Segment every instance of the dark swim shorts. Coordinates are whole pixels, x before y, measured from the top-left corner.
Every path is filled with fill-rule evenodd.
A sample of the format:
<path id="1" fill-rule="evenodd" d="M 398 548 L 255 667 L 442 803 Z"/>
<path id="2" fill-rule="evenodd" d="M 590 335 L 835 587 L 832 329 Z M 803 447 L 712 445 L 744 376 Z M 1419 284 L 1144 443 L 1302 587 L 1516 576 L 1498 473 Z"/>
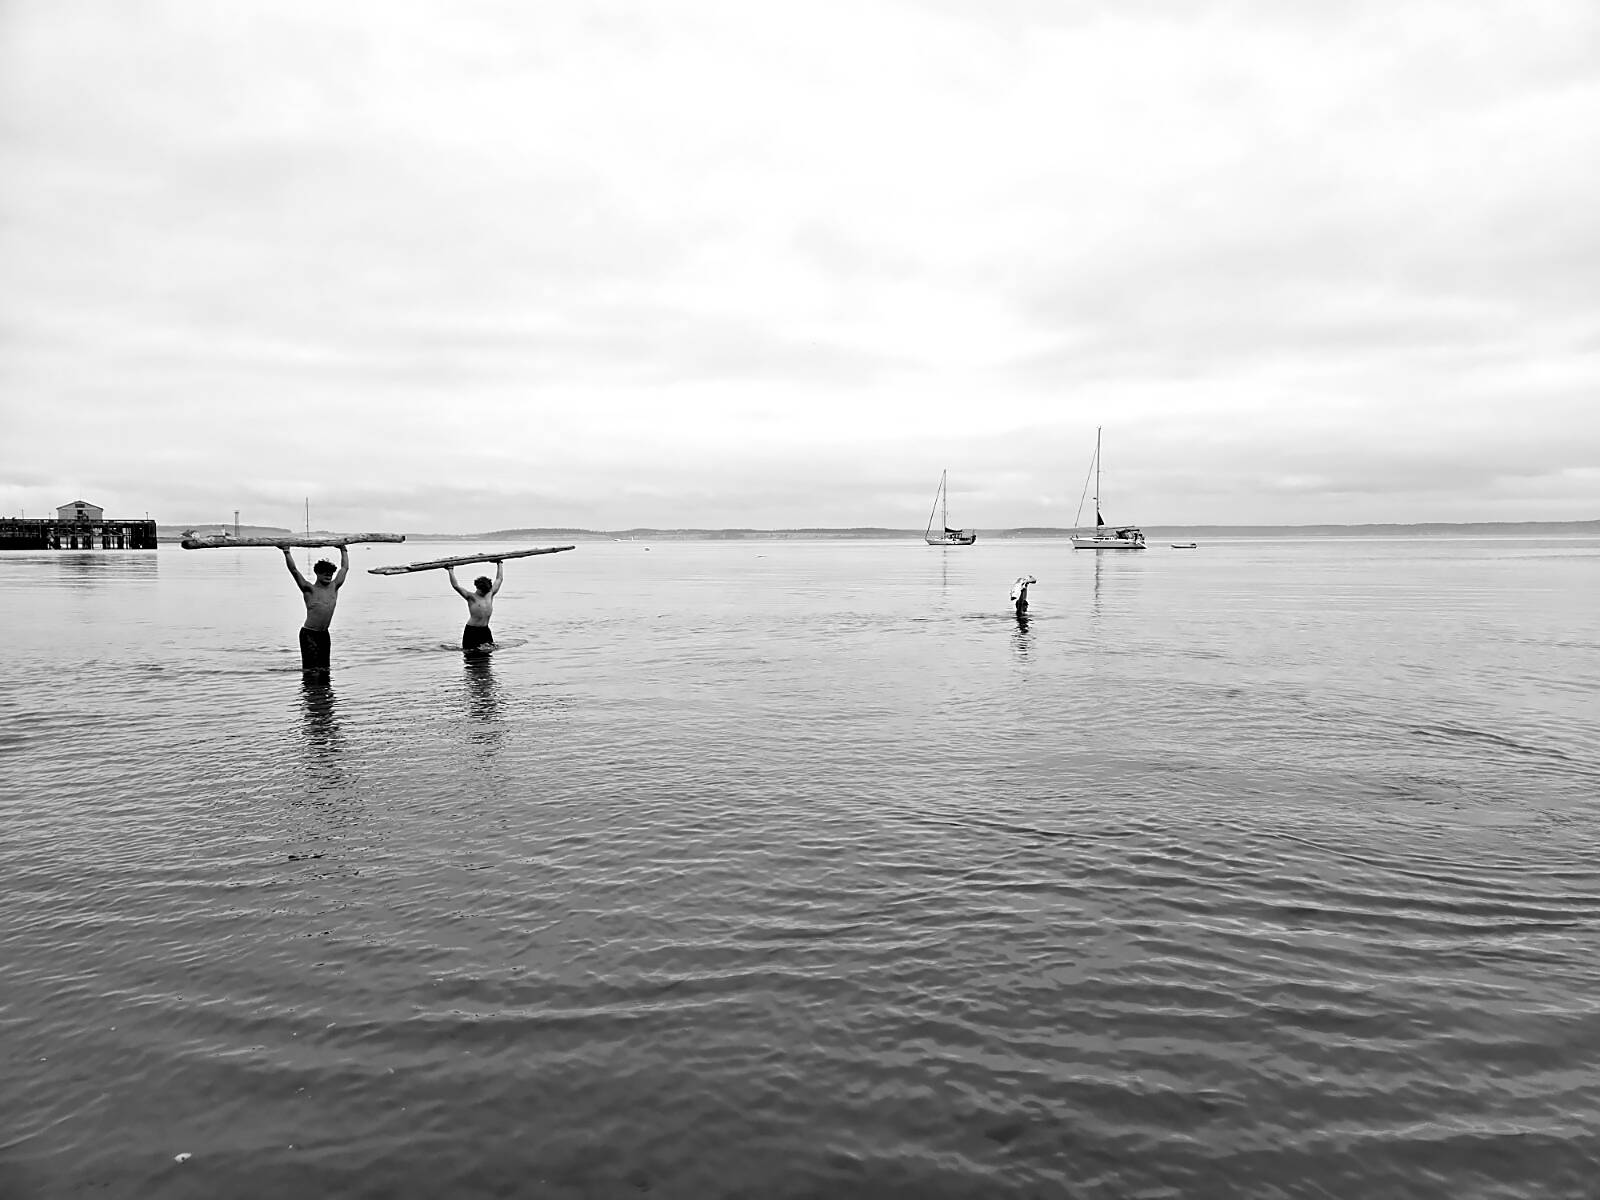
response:
<path id="1" fill-rule="evenodd" d="M 299 636 L 303 672 L 318 671 L 327 672 L 330 668 L 331 637 L 328 631 L 315 631 L 302 628 Z"/>
<path id="2" fill-rule="evenodd" d="M 469 624 L 464 627 L 462 645 L 463 651 L 470 651 L 485 645 L 493 643 L 493 636 L 488 626 L 474 626 Z"/>

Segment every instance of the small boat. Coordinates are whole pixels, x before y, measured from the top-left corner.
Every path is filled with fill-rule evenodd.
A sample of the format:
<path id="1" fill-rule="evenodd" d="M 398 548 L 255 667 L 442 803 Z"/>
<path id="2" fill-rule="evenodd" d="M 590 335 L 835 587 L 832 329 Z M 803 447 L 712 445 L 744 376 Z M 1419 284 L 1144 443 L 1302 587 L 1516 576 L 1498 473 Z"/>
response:
<path id="1" fill-rule="evenodd" d="M 235 544 L 235 538 L 226 527 L 219 527 L 216 533 L 200 534 L 195 529 L 189 528 L 182 530 L 182 540 L 187 543 L 204 544 L 212 546 Z"/>
<path id="2" fill-rule="evenodd" d="M 1142 550 L 1147 547 L 1141 529 L 1131 526 L 1117 527 L 1108 532 L 1100 508 L 1101 430 L 1097 428 L 1096 448 L 1092 465 L 1095 483 L 1095 505 L 1096 527 L 1093 535 L 1073 535 L 1070 540 L 1075 549 L 1111 550 Z"/>
<path id="3" fill-rule="evenodd" d="M 1178 549 L 1192 549 L 1197 548 L 1197 543 L 1193 542 L 1189 542 L 1185 543 L 1171 543 L 1171 548 Z"/>
<path id="4" fill-rule="evenodd" d="M 974 544 L 977 537 L 976 530 L 954 529 L 948 526 L 947 503 L 947 472 L 941 472 L 941 478 L 925 533 L 925 540 L 928 545 L 937 546 L 965 546 Z M 935 513 L 941 517 L 941 532 L 935 533 L 933 527 L 933 521 Z"/>

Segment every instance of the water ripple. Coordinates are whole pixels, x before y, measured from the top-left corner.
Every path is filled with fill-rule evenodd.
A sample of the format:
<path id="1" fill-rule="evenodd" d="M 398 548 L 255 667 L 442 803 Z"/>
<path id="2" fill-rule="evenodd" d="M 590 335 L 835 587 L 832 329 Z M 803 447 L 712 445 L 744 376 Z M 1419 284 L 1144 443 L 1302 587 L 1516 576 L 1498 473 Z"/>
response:
<path id="1" fill-rule="evenodd" d="M 1099 565 L 1050 546 L 1016 544 L 961 557 L 855 546 L 775 547 L 761 560 L 727 547 L 598 550 L 537 600 L 538 620 L 489 664 L 466 664 L 431 640 L 432 601 L 402 585 L 355 594 L 335 633 L 335 680 L 302 687 L 280 580 L 241 550 L 231 574 L 173 555 L 126 593 L 81 565 L 65 589 L 94 654 L 60 637 L 48 607 L 16 605 L 19 674 L 0 682 L 0 855 L 7 1087 L 0 1092 L 0 1194 L 807 1197 L 1582 1197 L 1599 1175 L 1600 858 L 1590 714 L 1599 620 L 1569 594 L 1586 558 L 1523 559 L 1510 589 L 1495 558 L 1398 557 L 1379 547 L 1221 550 L 1168 576 L 1159 561 Z M 1063 555 L 1026 629 L 993 608 L 989 574 L 1036 573 L 1047 555 Z M 177 634 L 161 614 L 203 582 L 228 599 Z M 67 690 L 47 707 L 19 683 L 48 668 Z"/>

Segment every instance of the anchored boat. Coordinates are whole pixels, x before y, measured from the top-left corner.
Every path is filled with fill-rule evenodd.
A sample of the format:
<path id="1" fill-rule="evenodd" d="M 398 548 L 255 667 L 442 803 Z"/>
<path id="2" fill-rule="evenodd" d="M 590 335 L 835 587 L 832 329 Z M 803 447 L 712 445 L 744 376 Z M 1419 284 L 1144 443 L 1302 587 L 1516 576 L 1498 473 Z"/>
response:
<path id="1" fill-rule="evenodd" d="M 1095 484 L 1095 531 L 1093 535 L 1076 534 L 1070 538 L 1074 549 L 1111 550 L 1141 550 L 1146 548 L 1144 536 L 1139 528 L 1133 526 L 1107 527 L 1100 509 L 1101 439 L 1101 430 L 1097 427 L 1096 449 L 1092 466 Z"/>
<path id="2" fill-rule="evenodd" d="M 940 482 L 925 534 L 926 544 L 937 546 L 965 546 L 974 544 L 978 534 L 975 530 L 955 529 L 948 526 L 947 503 L 947 472 L 942 472 Z M 935 513 L 941 517 L 941 532 L 934 532 L 933 523 Z"/>

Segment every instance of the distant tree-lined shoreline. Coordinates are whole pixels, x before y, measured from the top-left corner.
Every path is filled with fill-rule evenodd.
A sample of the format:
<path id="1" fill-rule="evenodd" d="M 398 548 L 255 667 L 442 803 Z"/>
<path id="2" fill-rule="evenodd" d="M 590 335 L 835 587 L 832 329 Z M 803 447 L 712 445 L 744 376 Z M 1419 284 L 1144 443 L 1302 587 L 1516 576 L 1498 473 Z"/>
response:
<path id="1" fill-rule="evenodd" d="M 1584 521 L 1538 522 L 1402 523 L 1334 525 L 1145 525 L 1144 531 L 1151 539 L 1180 538 L 1343 536 L 1347 537 L 1498 536 L 1600 536 L 1600 520 Z M 923 530 L 875 527 L 767 529 L 634 528 L 623 530 L 595 530 L 565 527 L 524 527 L 480 532 L 442 533 L 406 533 L 411 541 L 536 541 L 554 539 L 594 541 L 897 540 L 921 539 Z M 1064 539 L 1077 532 L 1069 527 L 1021 527 L 980 531 L 980 545 L 984 540 Z M 228 523 L 158 524 L 158 539 L 177 542 L 190 529 L 202 535 L 236 531 Z M 238 535 L 256 537 L 303 536 L 303 532 L 270 526 L 239 525 Z"/>

